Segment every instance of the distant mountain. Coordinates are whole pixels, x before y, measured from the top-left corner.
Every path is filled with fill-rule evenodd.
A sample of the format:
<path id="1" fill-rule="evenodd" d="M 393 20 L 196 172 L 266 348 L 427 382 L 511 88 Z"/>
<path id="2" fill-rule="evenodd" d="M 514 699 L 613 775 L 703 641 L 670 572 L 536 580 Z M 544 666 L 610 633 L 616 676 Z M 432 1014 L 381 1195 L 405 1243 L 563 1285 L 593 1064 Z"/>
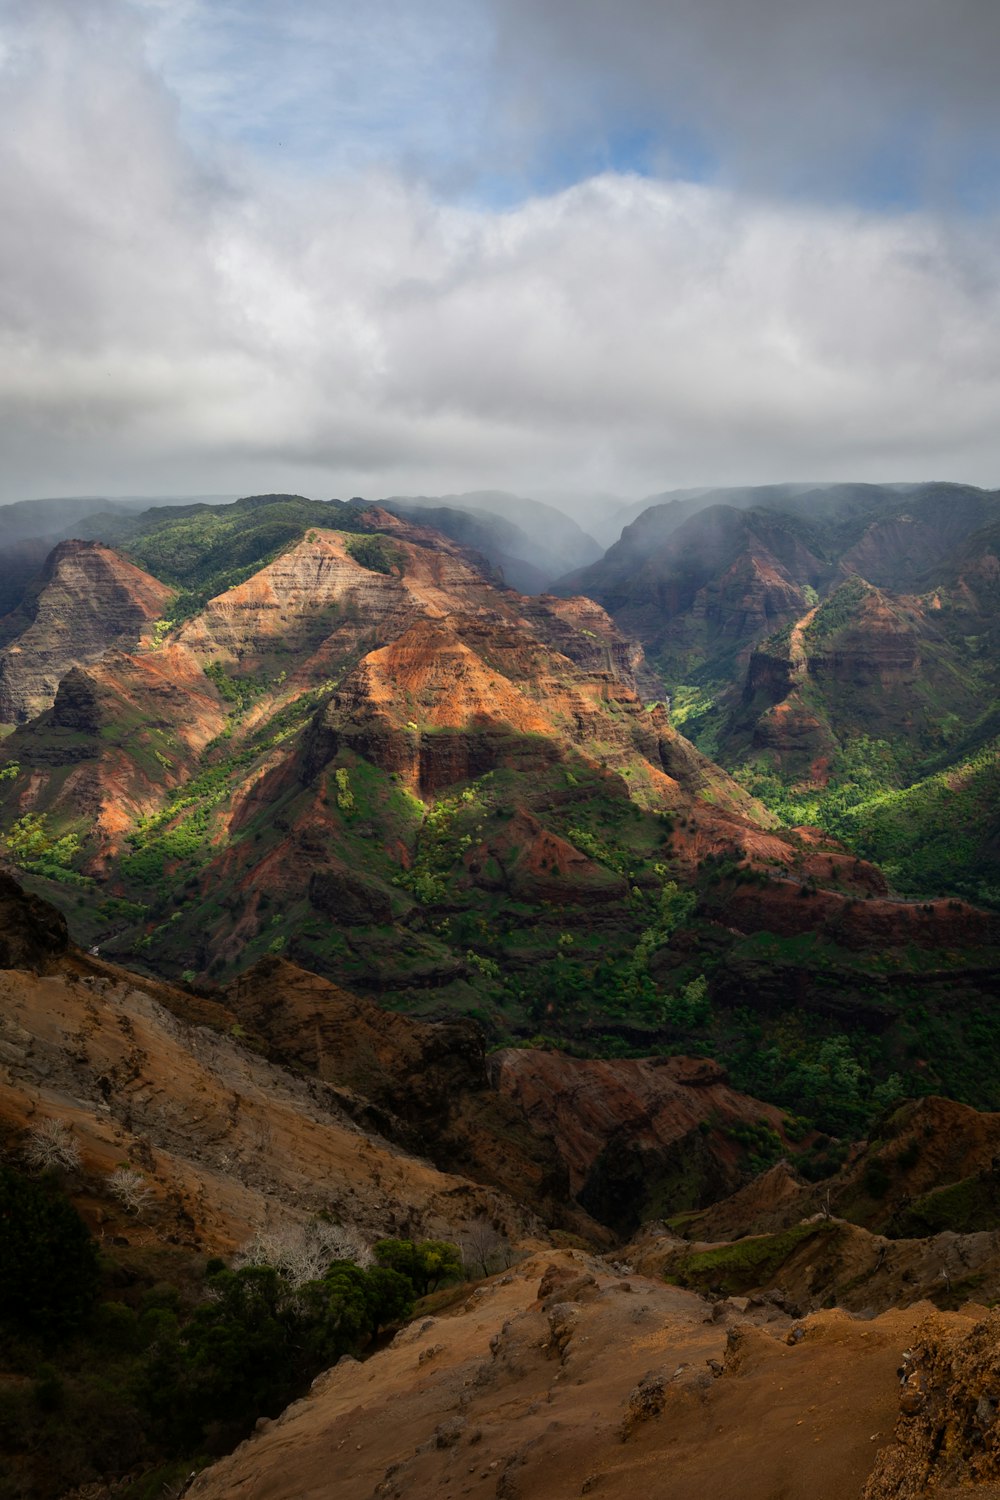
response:
<path id="1" fill-rule="evenodd" d="M 142 497 L 121 497 L 111 500 L 93 496 L 72 496 L 20 501 L 0 507 L 0 618 L 18 607 L 55 543 L 78 535 L 82 525 L 84 535 L 93 535 L 85 524 L 99 509 L 111 519 L 147 509 L 151 501 Z M 171 498 L 158 500 L 160 505 L 187 503 Z M 223 497 L 193 497 L 194 499 L 220 501 Z"/>
<path id="2" fill-rule="evenodd" d="M 52 705 L 62 678 L 74 667 L 99 660 L 112 647 L 135 648 L 143 630 L 159 617 L 174 593 L 100 543 L 62 542 L 52 550 L 40 574 L 12 613 L 0 620 L 0 723 L 24 722 Z"/>
<path id="3" fill-rule="evenodd" d="M 671 683 L 703 684 L 724 677 L 735 661 L 800 608 L 804 589 L 827 592 L 849 573 L 857 572 L 879 586 L 908 588 L 974 533 L 1000 516 L 1000 495 L 959 485 L 930 484 L 901 490 L 896 486 L 840 485 L 825 487 L 774 486 L 736 491 L 711 491 L 692 499 L 678 499 L 646 509 L 599 562 L 561 578 L 554 589 L 561 594 L 584 593 L 603 604 L 625 629 L 635 634 Z"/>
<path id="4" fill-rule="evenodd" d="M 555 580 L 570 570 L 595 561 L 601 556 L 601 546 L 573 520 L 552 505 L 499 491 L 479 491 L 434 498 L 425 496 L 393 496 L 381 503 L 394 513 L 420 518 L 460 543 L 477 549 L 496 567 L 502 570 L 505 581 L 524 594 L 542 592 Z"/>
<path id="5" fill-rule="evenodd" d="M 591 599 L 521 595 L 497 582 L 486 559 L 433 529 L 379 508 L 260 495 L 227 507 L 196 506 L 100 520 L 124 533 L 118 543 L 66 543 L 28 609 L 4 623 L 4 665 L 13 686 L 0 775 L 0 848 L 31 885 L 62 905 L 79 939 L 109 955 L 200 985 L 227 981 L 263 957 L 280 955 L 417 1015 L 472 1014 L 499 1041 L 545 1034 L 589 1051 L 700 1046 L 721 1057 L 761 1097 L 810 1103 L 829 1129 L 867 1118 L 876 1087 L 914 1040 L 896 1005 L 911 979 L 946 1009 L 976 1015 L 1000 968 L 1000 932 L 993 917 L 943 899 L 916 906 L 893 899 L 879 870 L 827 836 L 783 830 L 764 804 L 676 731 L 663 704 L 638 695 L 642 649 Z M 716 507 L 699 520 L 708 555 L 678 553 L 707 572 L 702 597 L 725 558 L 742 578 L 743 609 L 690 615 L 689 651 L 706 640 L 732 664 L 749 625 L 783 610 L 791 620 L 829 560 L 810 548 L 804 522 L 773 512 Z M 857 1028 L 880 1038 L 864 1048 L 867 1082 L 847 1108 L 823 1102 L 805 1060 L 812 1042 L 787 1022 L 854 1047 Z M 992 1105 L 985 1082 L 968 1082 L 966 1039 L 919 1078 Z M 761 1072 L 761 1034 L 771 1038 L 782 1066 Z M 100 616 L 100 598 L 120 587 L 123 614 Z"/>
<path id="6" fill-rule="evenodd" d="M 678 500 L 644 511 L 599 563 L 559 581 L 558 592 L 587 592 L 604 605 L 622 629 L 641 640 L 671 699 L 674 722 L 789 822 L 819 823 L 886 867 L 905 891 L 927 894 L 943 888 L 989 900 L 1000 900 L 999 831 L 988 807 L 996 781 L 990 746 L 1000 730 L 1000 683 L 995 667 L 998 620 L 993 574 L 1000 528 L 1000 494 L 967 486 L 933 483 L 902 486 L 775 487 L 732 494 L 739 506 Z M 953 771 L 956 796 L 941 831 L 943 782 Z"/>

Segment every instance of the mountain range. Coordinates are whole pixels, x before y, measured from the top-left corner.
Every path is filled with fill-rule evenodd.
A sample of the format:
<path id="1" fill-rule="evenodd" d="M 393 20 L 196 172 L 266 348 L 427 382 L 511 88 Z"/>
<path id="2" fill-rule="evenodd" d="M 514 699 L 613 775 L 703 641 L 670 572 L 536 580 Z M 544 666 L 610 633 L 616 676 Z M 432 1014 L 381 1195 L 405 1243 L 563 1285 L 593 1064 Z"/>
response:
<path id="1" fill-rule="evenodd" d="M 0 1115 L 9 1166 L 71 1137 L 75 1150 L 54 1162 L 63 1193 L 112 1255 L 103 1272 L 142 1321 L 168 1281 L 181 1359 L 213 1257 L 229 1258 L 262 1224 L 305 1235 L 329 1220 L 359 1238 L 455 1240 L 493 1281 L 366 1359 L 379 1403 L 402 1403 L 400 1432 L 366 1450 L 353 1375 L 328 1376 L 274 1428 L 271 1393 L 255 1440 L 198 1480 L 192 1493 L 308 1493 L 331 1442 L 369 1455 L 345 1469 L 345 1493 L 421 1494 L 475 1472 L 501 1497 L 622 1490 L 675 1448 L 677 1496 L 712 1464 L 684 1435 L 686 1413 L 717 1413 L 736 1443 L 771 1408 L 802 1339 L 801 1392 L 842 1379 L 847 1346 L 865 1396 L 837 1411 L 827 1494 L 918 1495 L 932 1471 L 954 1483 L 984 1473 L 965 1412 L 987 1369 L 992 1323 L 967 1301 L 1000 1295 L 995 1166 L 1000 1108 L 997 611 L 1000 494 L 955 485 L 791 487 L 654 496 L 607 551 L 555 510 L 493 494 L 320 502 L 293 495 L 77 510 L 54 537 L 58 513 L 0 519 L 46 549 L 0 622 L 0 846 L 4 855 Z M 115 1465 L 95 1451 L 47 1469 L 0 1430 L 27 1496 L 168 1458 L 137 1392 L 120 1388 L 135 1429 Z M 921 1347 L 921 1400 L 896 1420 L 890 1364 L 902 1340 Z M 761 1477 L 760 1495 L 798 1494 L 793 1443 Z M 245 1435 L 242 1412 L 202 1435 L 204 1459 Z M 135 1332 L 120 1380 L 142 1384 L 153 1344 Z M 122 1205 L 106 1187 L 116 1170 L 138 1175 L 147 1199 Z M 661 1328 L 642 1370 L 634 1355 L 646 1319 Z M 93 1399 L 85 1354 L 69 1405 Z M 954 1435 L 940 1465 L 929 1412 Z M 873 1401 L 883 1424 L 877 1455 L 864 1428 Z M 602 1374 L 584 1348 L 595 1339 L 613 1351 Z M 718 1483 L 733 1484 L 733 1446 L 718 1457 Z M 275 1480 L 290 1439 L 303 1467 Z M 45 1352 L 19 1358 L 43 1387 Z M 11 1434 L 35 1411 L 13 1396 Z M 869 1346 L 845 1313 L 874 1317 Z M 535 1424 L 535 1402 L 564 1414 Z M 413 1367 L 424 1395 L 406 1405 Z"/>

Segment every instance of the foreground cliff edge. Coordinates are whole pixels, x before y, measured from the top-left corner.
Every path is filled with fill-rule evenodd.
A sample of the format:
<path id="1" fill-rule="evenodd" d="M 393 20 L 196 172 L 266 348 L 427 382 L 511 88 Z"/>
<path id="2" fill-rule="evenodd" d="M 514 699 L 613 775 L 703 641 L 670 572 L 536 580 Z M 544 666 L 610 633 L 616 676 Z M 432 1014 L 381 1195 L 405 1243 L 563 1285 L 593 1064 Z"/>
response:
<path id="1" fill-rule="evenodd" d="M 975 1301 L 1000 1297 L 1000 1234 L 988 1226 L 999 1119 L 938 1100 L 907 1107 L 833 1179 L 811 1186 L 783 1164 L 731 1191 L 719 1156 L 720 1202 L 667 1225 L 651 1222 L 624 1245 L 578 1201 L 589 1163 L 601 1155 L 602 1108 L 654 1174 L 689 1138 L 684 1108 L 712 1113 L 724 1103 L 716 1065 L 678 1059 L 642 1074 L 636 1060 L 595 1064 L 518 1051 L 513 1082 L 483 1076 L 463 1029 L 394 1017 L 280 961 L 242 983 L 235 1007 L 138 977 L 73 948 L 58 913 L 5 878 L 0 884 L 0 1113 L 7 1161 L 23 1160 L 24 1143 L 53 1121 L 72 1138 L 80 1157 L 62 1179 L 120 1277 L 137 1278 L 144 1257 L 162 1279 L 233 1251 L 263 1227 L 306 1225 L 330 1213 L 366 1243 L 385 1235 L 455 1237 L 487 1224 L 511 1264 L 483 1282 L 454 1286 L 363 1361 L 345 1357 L 286 1411 L 262 1410 L 254 1435 L 195 1479 L 190 1494 L 288 1499 L 325 1494 L 394 1497 L 476 1492 L 510 1500 L 643 1490 L 664 1496 L 900 1497 L 990 1491 L 998 1467 L 995 1441 L 997 1316 Z M 468 1095 L 451 1127 L 467 1119 L 473 1181 L 411 1152 L 423 1133 L 433 1154 L 448 1150 L 448 1130 L 429 1131 L 437 1088 Z M 240 1034 L 259 1012 L 267 985 L 284 1024 L 283 1047 L 321 1048 L 315 1067 L 295 1073 L 261 1055 L 263 1039 Z M 967 1224 L 907 1240 L 890 1223 L 912 1193 L 907 1211 L 961 1188 Z M 142 1493 L 142 1477 L 106 1458 L 105 1468 L 80 1472 L 88 1499 Z M 536 1109 L 554 1079 L 576 1090 L 586 1128 L 567 1139 L 557 1116 Z M 5 1428 L 5 1459 L 15 1494 L 44 1493 L 30 1481 L 31 1458 Z M 147 1194 L 138 1210 L 107 1192 L 108 1177 L 127 1162 Z M 365 1073 L 389 1081 L 401 1114 L 361 1092 Z M 875 1161 L 889 1180 L 879 1202 L 871 1197 Z M 550 1140 L 548 1178 L 540 1171 L 539 1132 Z M 22 1376 L 0 1376 L 8 1395 Z"/>
<path id="2" fill-rule="evenodd" d="M 592 1492 L 617 1498 L 642 1493 L 678 1500 L 702 1494 L 751 1500 L 861 1500 L 958 1494 L 951 1484 L 992 1480 L 1000 1467 L 987 1446 L 997 1406 L 977 1389 L 995 1373 L 995 1354 L 963 1361 L 955 1350 L 995 1343 L 998 1315 L 941 1314 L 925 1303 L 863 1322 L 835 1309 L 795 1320 L 769 1304 L 715 1303 L 576 1252 L 534 1256 L 476 1288 L 453 1313 L 416 1321 L 361 1366 L 346 1360 L 316 1381 L 312 1392 L 195 1481 L 188 1492 L 202 1500 L 319 1500 L 334 1488 L 339 1500 L 457 1495 L 497 1496 L 499 1500 L 565 1500 Z M 906 1384 L 897 1374 L 907 1349 Z"/>

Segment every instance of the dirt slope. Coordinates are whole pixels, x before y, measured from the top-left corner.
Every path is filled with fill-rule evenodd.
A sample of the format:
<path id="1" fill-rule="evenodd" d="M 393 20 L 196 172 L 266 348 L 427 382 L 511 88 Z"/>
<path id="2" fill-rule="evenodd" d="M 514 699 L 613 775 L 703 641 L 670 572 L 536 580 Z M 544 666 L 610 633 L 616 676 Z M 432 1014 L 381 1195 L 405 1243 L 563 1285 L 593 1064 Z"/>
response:
<path id="1" fill-rule="evenodd" d="M 802 1322 L 804 1337 L 789 1345 L 790 1320 L 771 1310 L 745 1316 L 731 1309 L 714 1321 L 708 1305 L 690 1293 L 610 1270 L 602 1263 L 566 1252 L 532 1258 L 473 1292 L 454 1312 L 413 1324 L 362 1366 L 347 1360 L 317 1380 L 312 1393 L 195 1481 L 188 1494 L 201 1500 L 369 1500 L 471 1495 L 508 1500 L 564 1500 L 592 1492 L 617 1500 L 645 1493 L 659 1500 L 690 1500 L 703 1494 L 725 1500 L 840 1500 L 859 1495 L 896 1419 L 899 1391 L 895 1371 L 928 1307 L 858 1323 L 838 1311 L 820 1313 Z M 942 1327 L 968 1326 L 959 1319 L 938 1317 Z"/>

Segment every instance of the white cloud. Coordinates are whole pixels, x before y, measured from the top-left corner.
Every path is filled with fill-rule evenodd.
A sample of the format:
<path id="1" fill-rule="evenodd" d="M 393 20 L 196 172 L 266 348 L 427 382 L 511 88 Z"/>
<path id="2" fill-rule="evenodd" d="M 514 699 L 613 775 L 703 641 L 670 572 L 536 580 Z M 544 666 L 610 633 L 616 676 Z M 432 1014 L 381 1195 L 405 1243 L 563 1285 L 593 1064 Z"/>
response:
<path id="1" fill-rule="evenodd" d="M 287 177 L 247 155 L 195 155 L 173 95 L 145 60 L 148 37 L 134 8 L 111 0 L 36 0 L 1 37 L 22 61 L 0 76 L 0 437 L 7 499 L 48 492 L 307 489 L 319 495 L 464 488 L 603 485 L 639 493 L 676 484 L 834 477 L 999 480 L 1000 254 L 994 223 L 949 225 L 929 214 L 877 214 L 609 173 L 503 211 L 450 204 L 389 168 Z"/>

